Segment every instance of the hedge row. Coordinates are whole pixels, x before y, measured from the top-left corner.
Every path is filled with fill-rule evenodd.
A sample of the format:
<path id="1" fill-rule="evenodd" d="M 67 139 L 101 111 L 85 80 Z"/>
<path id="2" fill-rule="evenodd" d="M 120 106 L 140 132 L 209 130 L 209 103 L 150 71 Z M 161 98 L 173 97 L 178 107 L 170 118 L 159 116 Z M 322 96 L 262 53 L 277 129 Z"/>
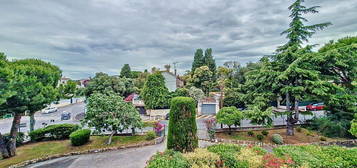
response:
<path id="1" fill-rule="evenodd" d="M 80 126 L 75 124 L 57 124 L 55 125 L 51 125 L 44 128 L 37 129 L 29 133 L 29 135 L 31 139 L 31 141 L 53 140 L 57 140 L 68 139 L 70 134 L 80 128 Z"/>

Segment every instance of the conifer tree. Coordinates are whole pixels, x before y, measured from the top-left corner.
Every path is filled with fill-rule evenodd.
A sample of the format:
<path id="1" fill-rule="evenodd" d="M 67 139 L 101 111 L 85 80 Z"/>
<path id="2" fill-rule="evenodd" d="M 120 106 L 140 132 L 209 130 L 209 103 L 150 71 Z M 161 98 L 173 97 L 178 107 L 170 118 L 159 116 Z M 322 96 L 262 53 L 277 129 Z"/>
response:
<path id="1" fill-rule="evenodd" d="M 212 55 L 212 50 L 213 49 L 209 48 L 205 50 L 205 54 L 203 59 L 204 61 L 204 65 L 209 67 L 209 69 L 213 74 L 214 76 L 216 73 L 216 64 L 214 59 Z"/>
<path id="2" fill-rule="evenodd" d="M 120 78 L 121 77 L 131 78 L 132 76 L 131 68 L 130 68 L 129 64 L 124 64 L 124 65 L 121 70 L 120 74 Z"/>
<path id="3" fill-rule="evenodd" d="M 194 62 L 193 60 L 191 72 L 193 72 L 197 69 L 196 68 L 202 67 L 200 66 L 204 66 L 204 62 L 203 51 L 202 49 L 197 49 L 194 55 Z"/>

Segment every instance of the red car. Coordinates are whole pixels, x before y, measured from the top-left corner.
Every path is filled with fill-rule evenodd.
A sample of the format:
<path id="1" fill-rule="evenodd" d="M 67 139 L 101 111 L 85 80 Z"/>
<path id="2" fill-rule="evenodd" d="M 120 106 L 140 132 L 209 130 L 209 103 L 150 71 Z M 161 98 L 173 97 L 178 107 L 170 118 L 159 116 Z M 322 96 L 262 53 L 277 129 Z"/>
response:
<path id="1" fill-rule="evenodd" d="M 316 103 L 314 104 L 310 104 L 306 106 L 306 109 L 310 111 L 324 110 L 323 109 L 325 108 L 324 103 Z"/>

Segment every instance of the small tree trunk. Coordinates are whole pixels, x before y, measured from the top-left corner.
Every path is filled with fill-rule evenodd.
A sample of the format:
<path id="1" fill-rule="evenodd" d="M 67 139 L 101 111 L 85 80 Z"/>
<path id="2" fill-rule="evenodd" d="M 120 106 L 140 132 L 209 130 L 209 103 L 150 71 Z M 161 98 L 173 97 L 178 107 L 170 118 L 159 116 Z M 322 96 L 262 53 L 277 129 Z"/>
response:
<path id="1" fill-rule="evenodd" d="M 136 131 L 135 133 L 135 128 L 131 128 L 132 131 L 132 135 L 135 135 Z"/>
<path id="2" fill-rule="evenodd" d="M 108 140 L 107 145 L 110 145 L 112 142 L 112 138 L 114 134 L 116 134 L 117 131 L 115 129 L 111 134 Z"/>
<path id="3" fill-rule="evenodd" d="M 232 126 L 228 125 L 229 129 L 229 135 L 231 135 L 231 127 Z"/>
<path id="4" fill-rule="evenodd" d="M 5 143 L 4 137 L 3 137 L 1 133 L 0 134 L 0 150 L 2 158 L 8 158 L 10 157 L 9 152 Z"/>
<path id="5" fill-rule="evenodd" d="M 10 139 L 6 146 L 7 146 L 7 149 L 8 147 L 10 157 L 15 156 L 16 154 L 16 139 L 18 132 L 21 119 L 21 114 L 19 113 L 15 113 L 11 129 L 10 134 Z"/>
<path id="6" fill-rule="evenodd" d="M 292 115 L 290 115 L 287 117 L 287 121 L 286 132 L 288 136 L 293 136 L 294 134 L 294 124 L 292 123 L 293 117 L 292 119 Z"/>
<path id="7" fill-rule="evenodd" d="M 30 132 L 34 131 L 35 121 L 35 117 L 34 116 L 35 114 L 31 112 L 30 113 Z"/>

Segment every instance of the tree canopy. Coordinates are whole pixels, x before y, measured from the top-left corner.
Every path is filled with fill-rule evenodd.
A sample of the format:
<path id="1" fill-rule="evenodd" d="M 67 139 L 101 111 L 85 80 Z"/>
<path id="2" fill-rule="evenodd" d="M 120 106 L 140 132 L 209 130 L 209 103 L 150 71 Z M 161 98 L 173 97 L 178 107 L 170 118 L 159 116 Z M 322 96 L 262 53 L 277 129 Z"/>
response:
<path id="1" fill-rule="evenodd" d="M 164 78 L 162 74 L 158 72 L 155 73 L 150 75 L 149 75 L 142 90 L 140 94 L 144 101 L 147 109 L 159 109 L 166 108 L 170 105 L 168 103 L 169 94 L 169 90 L 166 88 Z"/>
<path id="2" fill-rule="evenodd" d="M 121 70 L 120 75 L 120 77 L 132 78 L 132 74 L 133 75 L 130 67 L 129 64 L 124 64 L 124 65 Z"/>

